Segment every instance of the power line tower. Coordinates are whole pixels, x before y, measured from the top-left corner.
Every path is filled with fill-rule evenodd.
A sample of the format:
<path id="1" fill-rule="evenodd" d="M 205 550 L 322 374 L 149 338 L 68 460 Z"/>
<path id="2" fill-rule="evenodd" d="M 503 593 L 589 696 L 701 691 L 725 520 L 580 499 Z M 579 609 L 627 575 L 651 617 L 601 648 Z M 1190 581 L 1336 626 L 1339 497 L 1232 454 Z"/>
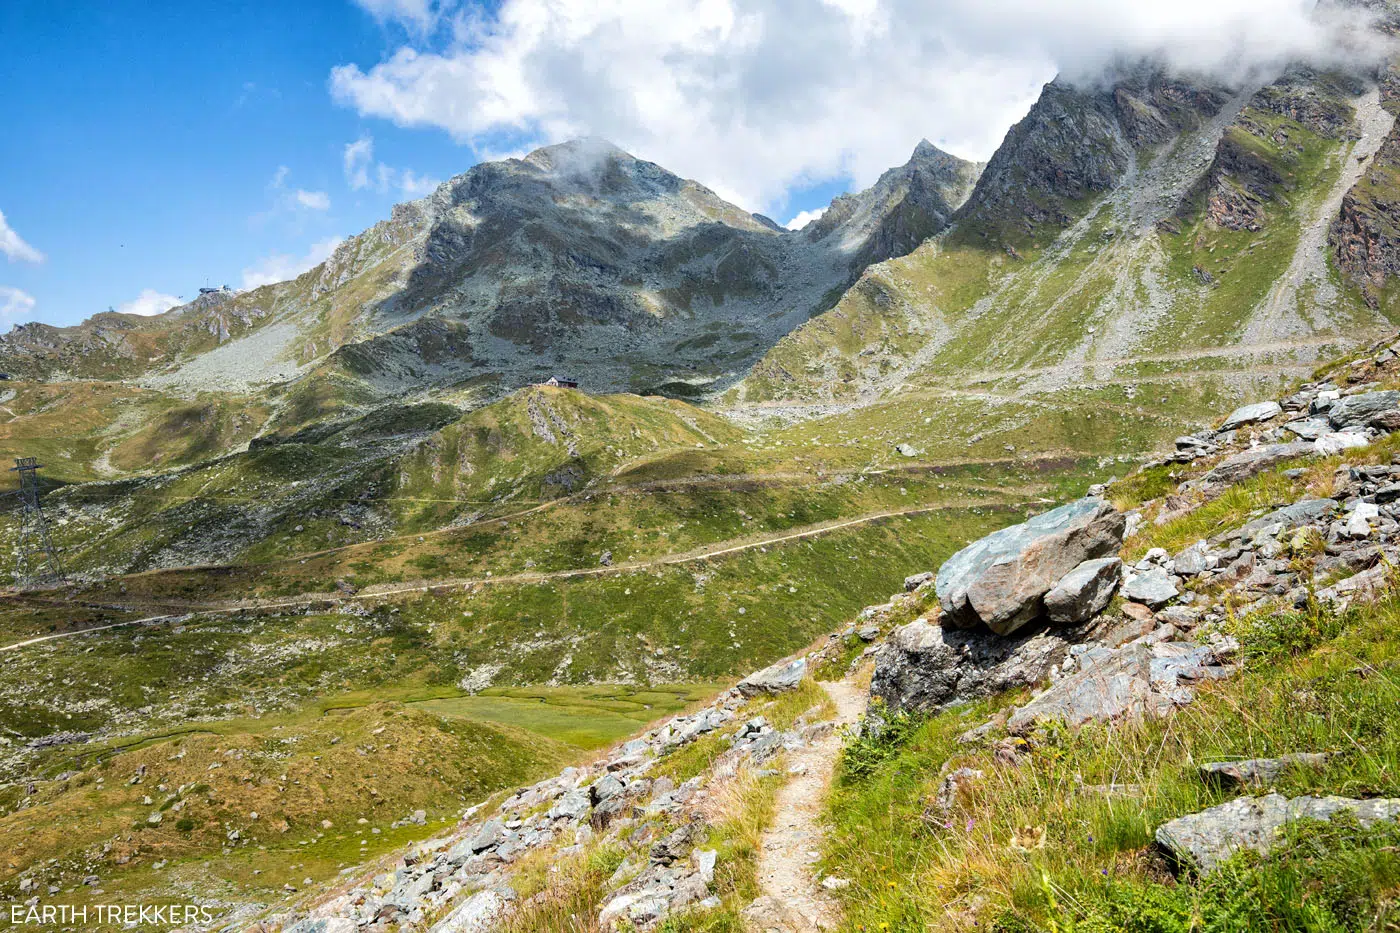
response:
<path id="1" fill-rule="evenodd" d="M 40 491 L 37 473 L 41 466 L 34 457 L 16 458 L 16 466 L 9 471 L 19 473 L 22 510 L 18 547 L 17 575 L 21 583 L 37 584 L 53 582 L 65 583 L 65 576 L 56 550 L 50 538 L 47 522 L 40 503 Z"/>

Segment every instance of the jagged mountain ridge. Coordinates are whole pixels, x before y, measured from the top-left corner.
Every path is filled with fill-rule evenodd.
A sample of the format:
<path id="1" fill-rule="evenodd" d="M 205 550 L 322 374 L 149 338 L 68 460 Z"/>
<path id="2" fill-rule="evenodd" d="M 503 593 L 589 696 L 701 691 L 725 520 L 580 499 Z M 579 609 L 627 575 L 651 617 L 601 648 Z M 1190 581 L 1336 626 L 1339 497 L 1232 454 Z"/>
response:
<path id="1" fill-rule="evenodd" d="M 1386 302 L 1360 295 L 1362 278 L 1337 259 L 1337 237 L 1352 236 L 1356 267 L 1365 267 L 1377 293 L 1386 276 L 1373 254 L 1385 251 L 1385 207 L 1367 209 L 1377 232 L 1338 222 L 1363 191 L 1375 191 L 1383 202 L 1393 188 L 1384 157 L 1368 162 L 1394 124 L 1373 73 L 1322 71 L 1298 65 L 1276 77 L 1234 87 L 1142 66 L 1096 86 L 1051 82 L 1025 119 L 1012 129 L 949 227 L 909 255 L 871 266 L 837 306 L 786 337 L 755 367 L 734 400 L 771 406 L 867 404 L 917 386 L 960 392 L 973 387 L 992 403 L 1079 405 L 1070 395 L 1099 392 L 1098 402 L 1131 403 L 1142 380 L 1173 386 L 1170 395 L 1223 407 L 1238 396 L 1263 389 L 1260 379 L 1304 372 L 1319 355 L 1341 350 L 1389 325 L 1396 313 Z M 1363 173 L 1380 180 L 1357 185 Z"/>
<path id="2" fill-rule="evenodd" d="M 922 143 L 908 164 L 887 174 L 874 189 L 846 199 L 848 219 L 824 224 L 822 236 L 790 232 L 724 201 L 708 189 L 593 138 L 540 149 L 523 158 L 482 164 L 445 183 L 429 197 L 396 206 L 390 219 L 341 245 L 329 260 L 295 280 L 235 295 L 219 292 L 152 319 L 103 314 L 71 329 L 29 324 L 0 339 L 0 364 L 27 378 L 138 378 L 173 390 L 242 389 L 303 375 L 318 360 L 354 377 L 367 374 L 376 392 L 406 391 L 422 381 L 450 382 L 473 376 L 493 377 L 508 389 L 561 369 L 601 388 L 651 388 L 677 378 L 707 382 L 741 372 L 776 339 L 824 307 L 868 264 L 909 249 L 943 225 L 978 169 Z M 417 347 L 422 329 L 455 331 L 450 351 L 415 367 L 400 350 Z M 256 345 L 238 344 L 239 336 L 276 329 Z M 349 368 L 331 356 L 341 350 L 356 361 Z M 249 350 L 266 365 L 248 366 Z"/>

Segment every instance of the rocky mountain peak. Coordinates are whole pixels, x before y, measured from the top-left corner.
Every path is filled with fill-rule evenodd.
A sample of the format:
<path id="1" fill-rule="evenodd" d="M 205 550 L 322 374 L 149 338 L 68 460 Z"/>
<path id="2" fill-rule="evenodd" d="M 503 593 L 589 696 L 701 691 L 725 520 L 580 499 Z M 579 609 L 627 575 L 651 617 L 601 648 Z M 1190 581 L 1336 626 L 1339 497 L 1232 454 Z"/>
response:
<path id="1" fill-rule="evenodd" d="M 956 209 L 966 201 L 983 167 L 946 153 L 925 139 L 918 143 L 907 163 L 884 172 L 875 185 L 865 191 L 836 198 L 821 218 L 804 228 L 804 235 L 813 242 L 835 238 L 853 255 L 852 266 L 861 268 L 910 251 L 926 238 L 944 230 Z"/>

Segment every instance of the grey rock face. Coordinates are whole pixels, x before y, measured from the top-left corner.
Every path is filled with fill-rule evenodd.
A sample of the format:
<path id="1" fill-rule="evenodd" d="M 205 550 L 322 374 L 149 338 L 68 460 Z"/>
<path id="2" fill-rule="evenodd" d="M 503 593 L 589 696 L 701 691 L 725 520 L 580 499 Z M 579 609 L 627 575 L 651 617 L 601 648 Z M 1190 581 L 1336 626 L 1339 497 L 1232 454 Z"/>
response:
<path id="1" fill-rule="evenodd" d="M 793 689 L 799 685 L 806 673 L 806 661 L 805 657 L 792 662 L 776 664 L 748 676 L 736 686 L 746 696 L 753 696 L 763 693 L 778 693 Z"/>
<path id="2" fill-rule="evenodd" d="M 1202 765 L 1199 770 L 1202 777 L 1206 781 L 1230 786 L 1267 785 L 1273 782 L 1290 768 L 1310 768 L 1319 769 L 1325 765 L 1330 756 L 1324 753 L 1296 753 L 1269 759 L 1254 759 L 1230 762 L 1213 762 Z"/>
<path id="3" fill-rule="evenodd" d="M 1400 391 L 1386 390 L 1344 397 L 1334 402 L 1327 413 L 1328 421 L 1337 429 L 1367 425 L 1378 417 L 1400 408 Z"/>
<path id="4" fill-rule="evenodd" d="M 1179 864 L 1207 874 L 1236 852 L 1248 849 L 1264 854 L 1270 850 L 1280 829 L 1290 822 L 1305 818 L 1325 820 L 1342 811 L 1351 811 L 1365 827 L 1381 820 L 1392 820 L 1400 816 L 1400 799 L 1357 800 L 1335 796 L 1321 797 L 1305 796 L 1289 799 L 1277 794 L 1257 798 L 1245 797 L 1164 823 L 1156 832 L 1156 841 L 1173 855 Z"/>
<path id="5" fill-rule="evenodd" d="M 1269 420 L 1281 414 L 1283 409 L 1276 401 L 1266 401 L 1240 407 L 1231 413 L 1222 425 L 1220 430 L 1228 430 L 1240 427 L 1244 425 Z"/>
<path id="6" fill-rule="evenodd" d="M 1178 596 L 1179 591 L 1173 576 L 1162 568 L 1154 568 L 1145 572 L 1133 575 L 1123 586 L 1123 596 L 1127 599 L 1147 605 L 1153 608 L 1159 608 Z"/>
<path id="7" fill-rule="evenodd" d="M 1174 642 L 1149 643 L 1144 639 L 1115 650 L 1092 649 L 1081 656 L 1081 671 L 1062 679 L 1009 716 L 1007 730 L 1019 734 L 1030 730 L 1038 721 L 1051 720 L 1074 726 L 1089 722 L 1163 715 L 1175 707 L 1189 702 L 1194 696 L 1193 683 L 1225 676 L 1229 673 L 1214 647 Z"/>
<path id="8" fill-rule="evenodd" d="M 1206 484 L 1228 485 L 1242 481 L 1272 468 L 1280 463 L 1290 459 L 1314 455 L 1316 451 L 1313 444 L 1299 441 L 1287 443 L 1262 446 L 1241 452 L 1226 459 L 1206 474 L 1203 479 Z"/>
<path id="9" fill-rule="evenodd" d="M 1045 611 L 1052 622 L 1063 623 L 1083 622 L 1096 615 L 1106 607 L 1118 585 L 1121 574 L 1122 562 L 1118 557 L 1105 557 L 1084 562 L 1060 579 L 1044 598 Z"/>
<path id="10" fill-rule="evenodd" d="M 1046 679 L 1053 667 L 1062 661 L 1068 653 L 1070 643 L 1062 634 L 1054 633 L 1003 637 L 981 630 L 955 630 L 920 619 L 899 628 L 877 653 L 870 695 L 881 699 L 889 711 L 927 712 L 1008 690 L 1033 685 Z"/>
<path id="11" fill-rule="evenodd" d="M 1042 597 L 1064 576 L 1084 561 L 1115 553 L 1122 542 L 1126 519 L 1110 505 L 1096 499 L 1084 498 L 1032 518 L 1027 522 L 996 531 L 955 554 L 941 566 L 936 579 L 936 588 L 946 623 L 969 628 L 980 621 L 1000 635 L 1010 635 L 1043 613 Z"/>

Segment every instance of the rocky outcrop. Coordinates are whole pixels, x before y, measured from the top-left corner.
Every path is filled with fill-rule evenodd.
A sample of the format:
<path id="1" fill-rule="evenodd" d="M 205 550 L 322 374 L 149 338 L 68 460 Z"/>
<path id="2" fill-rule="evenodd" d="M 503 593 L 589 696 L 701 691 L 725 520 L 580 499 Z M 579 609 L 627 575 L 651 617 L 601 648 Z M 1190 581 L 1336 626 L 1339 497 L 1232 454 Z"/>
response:
<path id="1" fill-rule="evenodd" d="M 890 169 L 868 190 L 835 198 L 821 217 L 802 229 L 802 235 L 813 243 L 835 237 L 862 242 L 851 258 L 852 273 L 857 274 L 869 265 L 913 251 L 921 242 L 945 229 L 957 209 L 967 200 L 984 166 L 952 156 L 923 139 L 905 165 Z"/>
<path id="2" fill-rule="evenodd" d="M 1229 98 L 1226 91 L 1173 76 L 1149 64 L 1118 72 L 1101 82 L 1080 86 L 1061 78 L 1047 85 L 1027 116 L 1013 127 L 985 169 L 970 200 L 957 217 L 959 226 L 1010 244 L 1058 228 L 1071 221 L 1079 201 L 1115 187 L 1128 171 L 1138 150 L 1195 127 L 1218 112 Z"/>
<path id="3" fill-rule="evenodd" d="M 1328 241 L 1338 266 L 1350 279 L 1364 289 L 1370 302 L 1375 306 L 1388 278 L 1400 275 L 1400 184 L 1400 126 L 1396 126 L 1374 156 L 1361 180 L 1345 196 L 1338 216 L 1330 227 Z"/>
<path id="4" fill-rule="evenodd" d="M 1144 637 L 1118 649 L 1093 648 L 1079 656 L 1080 671 L 1063 679 L 1014 712 L 1005 723 L 1009 733 L 1026 733 L 1039 722 L 1054 721 L 1074 727 L 1090 721 L 1107 721 L 1165 715 L 1175 708 L 1193 700 L 1196 683 L 1224 677 L 1233 671 L 1227 660 L 1235 647 L 1227 641 L 1216 646 L 1164 641 Z"/>
<path id="5" fill-rule="evenodd" d="M 880 700 L 888 712 L 928 713 L 1009 690 L 1027 687 L 1043 682 L 1067 656 L 1072 642 L 1063 632 L 1043 632 L 1006 638 L 982 629 L 958 630 L 920 619 L 898 628 L 876 655 L 870 695 Z"/>
<path id="6" fill-rule="evenodd" d="M 936 588 L 945 624 L 964 628 L 982 624 L 1001 636 L 1011 634 L 1044 614 L 1043 597 L 1066 575 L 1086 561 L 1115 553 L 1121 544 L 1126 520 L 1110 504 L 1088 497 L 1034 517 L 1024 523 L 999 530 L 962 550 L 946 561 L 937 573 Z"/>
<path id="7" fill-rule="evenodd" d="M 1400 817 L 1400 799 L 1358 800 L 1335 796 L 1320 797 L 1304 796 L 1289 799 L 1276 793 L 1257 798 L 1245 797 L 1170 821 L 1156 830 L 1156 840 L 1184 867 L 1208 874 L 1234 854 L 1246 850 L 1267 854 L 1277 840 L 1279 832 L 1288 823 L 1304 819 L 1327 821 L 1337 813 L 1350 812 L 1365 827 L 1382 820 L 1394 820 Z"/>

